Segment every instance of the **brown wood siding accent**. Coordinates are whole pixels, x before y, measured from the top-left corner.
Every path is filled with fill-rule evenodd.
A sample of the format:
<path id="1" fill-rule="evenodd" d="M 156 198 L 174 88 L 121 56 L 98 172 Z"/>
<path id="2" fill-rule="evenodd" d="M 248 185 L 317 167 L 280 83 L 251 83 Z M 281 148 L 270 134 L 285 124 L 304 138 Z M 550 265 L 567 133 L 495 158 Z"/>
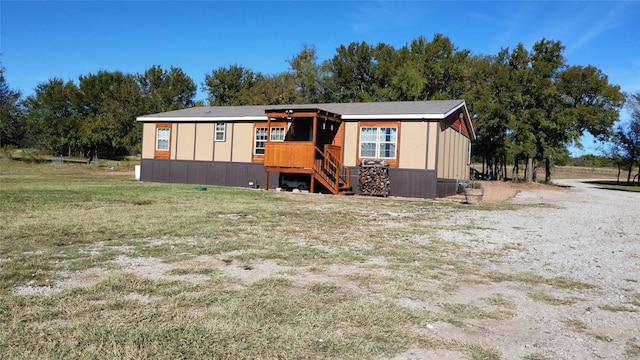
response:
<path id="1" fill-rule="evenodd" d="M 170 157 L 172 141 L 171 142 L 173 132 L 171 123 L 157 123 L 155 127 L 154 146 L 154 159 L 169 159 Z M 157 150 L 157 144 L 158 138 L 157 140 L 158 128 L 168 128 L 170 132 L 169 135 L 169 144 L 167 150 Z"/>
<path id="2" fill-rule="evenodd" d="M 344 143 L 344 124 L 341 122 L 336 124 L 337 127 L 338 125 L 338 130 L 333 140 L 331 145 L 337 146 L 342 148 Z M 341 160 L 342 162 L 342 158 L 340 158 Z"/>
<path id="3" fill-rule="evenodd" d="M 344 133 L 345 126 L 343 122 L 340 122 L 340 123 L 336 125 L 339 126 L 338 130 L 333 140 L 331 145 L 335 146 L 340 148 L 340 152 L 339 156 L 337 156 L 344 165 Z"/>
<path id="4" fill-rule="evenodd" d="M 357 135 L 357 147 L 356 151 L 357 163 L 361 164 L 364 158 L 360 158 L 360 145 L 361 127 L 373 127 L 377 128 L 386 127 L 396 127 L 397 131 L 396 154 L 395 159 L 382 159 L 392 168 L 397 168 L 399 160 L 400 154 L 401 130 L 399 121 L 391 121 L 369 122 L 359 122 L 358 126 Z M 368 159 L 379 159 L 377 158 L 365 158 Z"/>
<path id="5" fill-rule="evenodd" d="M 452 128 L 461 134 L 470 139 L 470 130 L 468 125 L 468 121 L 465 115 L 460 119 L 460 112 L 454 112 L 447 117 L 444 121 L 447 126 Z"/>
<path id="6" fill-rule="evenodd" d="M 255 132 L 256 128 L 264 127 L 267 128 L 267 135 L 266 143 L 271 142 L 270 141 L 270 133 L 271 129 L 269 127 L 273 128 L 274 127 L 285 127 L 285 134 L 287 130 L 287 123 L 280 121 L 274 121 L 270 123 L 270 127 L 268 122 L 255 122 L 253 127 L 252 138 L 251 152 L 252 156 L 252 162 L 264 162 L 265 155 L 259 154 L 255 154 Z M 265 154 L 266 152 L 266 144 L 265 145 Z"/>
<path id="7" fill-rule="evenodd" d="M 315 152 L 315 147 L 313 142 L 281 142 L 267 142 L 265 148 L 264 165 L 270 167 L 281 167 L 304 168 L 313 168 Z"/>

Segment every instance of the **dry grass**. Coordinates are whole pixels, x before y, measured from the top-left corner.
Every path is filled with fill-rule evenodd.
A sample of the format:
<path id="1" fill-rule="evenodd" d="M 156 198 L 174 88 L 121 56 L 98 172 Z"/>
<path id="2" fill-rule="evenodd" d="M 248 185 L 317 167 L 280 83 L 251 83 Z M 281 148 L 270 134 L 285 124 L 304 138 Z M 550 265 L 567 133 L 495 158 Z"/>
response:
<path id="1" fill-rule="evenodd" d="M 194 186 L 144 183 L 99 167 L 75 164 L 24 164 L 0 161 L 0 317 L 0 351 L 3 358 L 318 358 L 351 359 L 390 357 L 412 348 L 449 348 L 475 359 L 500 359 L 500 351 L 472 343 L 454 344 L 421 331 L 427 323 L 442 321 L 463 326 L 470 321 L 489 319 L 499 321 L 518 313 L 513 301 L 499 294 L 482 299 L 486 305 L 445 301 L 447 295 L 465 284 L 511 281 L 577 290 L 589 289 L 591 285 L 564 278 L 547 278 L 533 274 L 505 274 L 489 272 L 482 266 L 482 254 L 476 254 L 459 243 L 442 240 L 435 235 L 442 218 L 477 210 L 512 211 L 512 205 L 488 204 L 473 208 L 429 201 L 278 193 L 236 188 L 211 187 L 206 191 L 195 191 Z M 473 232 L 475 226 L 459 230 Z"/>

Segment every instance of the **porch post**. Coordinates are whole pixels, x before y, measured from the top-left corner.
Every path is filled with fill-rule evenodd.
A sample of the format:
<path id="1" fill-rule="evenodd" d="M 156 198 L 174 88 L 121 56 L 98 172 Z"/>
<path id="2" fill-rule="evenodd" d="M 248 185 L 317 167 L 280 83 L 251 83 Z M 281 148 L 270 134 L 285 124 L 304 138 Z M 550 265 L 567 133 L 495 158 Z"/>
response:
<path id="1" fill-rule="evenodd" d="M 267 131 L 265 145 L 265 152 L 264 157 L 266 157 L 267 145 L 270 141 L 270 139 L 271 117 L 267 115 Z M 265 190 L 269 191 L 269 172 L 265 165 Z"/>
<path id="2" fill-rule="evenodd" d="M 313 166 L 315 172 L 316 164 L 315 156 L 317 149 L 316 151 L 317 145 L 318 118 L 317 113 L 317 111 L 315 115 L 314 113 L 313 122 L 313 142 L 314 152 L 313 150 L 314 157 L 314 161 Z M 312 172 L 311 176 L 310 187 L 310 192 L 314 194 L 315 188 L 315 176 L 313 172 Z"/>

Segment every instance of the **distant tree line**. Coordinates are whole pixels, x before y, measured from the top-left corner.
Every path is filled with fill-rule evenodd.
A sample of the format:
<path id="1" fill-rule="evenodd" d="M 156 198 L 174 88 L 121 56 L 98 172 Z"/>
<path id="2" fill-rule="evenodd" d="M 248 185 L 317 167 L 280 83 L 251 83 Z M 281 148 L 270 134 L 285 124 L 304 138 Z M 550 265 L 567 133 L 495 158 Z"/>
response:
<path id="1" fill-rule="evenodd" d="M 158 66 L 153 66 L 140 75 L 124 74 L 120 71 L 110 72 L 104 71 L 79 77 L 78 83 L 53 78 L 36 86 L 34 94 L 21 101 L 19 92 L 10 90 L 6 84 L 2 70 L 2 118 L 0 146 L 31 147 L 40 148 L 53 155 L 84 156 L 90 160 L 98 155 L 107 158 L 139 152 L 141 140 L 141 127 L 135 120 L 138 115 L 174 110 L 194 106 L 194 100 L 197 88 L 193 80 L 180 69 L 175 67 L 165 70 Z"/>
<path id="2" fill-rule="evenodd" d="M 640 94 L 622 94 L 619 86 L 609 83 L 607 75 L 596 67 L 568 65 L 563 55 L 564 48 L 560 42 L 542 39 L 529 50 L 521 44 L 512 49 L 502 49 L 497 55 L 474 55 L 468 50 L 459 50 L 447 36 L 437 34 L 431 39 L 420 37 L 399 48 L 382 43 L 375 45 L 359 42 L 339 46 L 331 59 L 318 61 L 315 45 L 305 45 L 288 61 L 289 69 L 279 74 L 262 74 L 237 64 L 218 68 L 206 74 L 200 89 L 207 94 L 206 102 L 211 106 L 345 102 L 402 101 L 451 99 L 463 99 L 467 102 L 477 135 L 473 151 L 476 160 L 496 175 L 518 177 L 519 163 L 525 163 L 525 178 L 533 180 L 538 162 L 544 163 L 548 182 L 552 162 L 566 162 L 569 144 L 578 144 L 582 134 L 589 133 L 599 140 L 613 139 L 616 156 L 629 155 L 638 145 L 627 145 L 627 138 L 640 131 L 626 125 L 613 129 L 627 97 L 636 103 Z M 77 83 L 54 78 L 37 86 L 34 94 L 22 99 L 20 93 L 9 88 L 1 72 L 2 118 L 0 125 L 0 145 L 41 147 L 50 153 L 91 156 L 111 156 L 135 153 L 140 150 L 141 132 L 135 118 L 140 115 L 206 105 L 195 101 L 197 87 L 194 81 L 179 68 L 164 69 L 154 65 L 142 74 L 133 75 L 106 71 L 80 76 Z M 636 156 L 629 167 L 640 162 Z M 509 173 L 508 164 L 515 164 Z M 636 106 L 635 119 L 639 117 Z"/>

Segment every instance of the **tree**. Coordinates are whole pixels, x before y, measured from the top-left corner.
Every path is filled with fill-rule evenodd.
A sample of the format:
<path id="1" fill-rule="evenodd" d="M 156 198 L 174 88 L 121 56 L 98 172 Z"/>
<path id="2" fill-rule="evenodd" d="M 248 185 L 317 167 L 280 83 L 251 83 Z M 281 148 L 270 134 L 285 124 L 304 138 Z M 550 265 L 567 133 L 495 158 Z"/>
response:
<path id="1" fill-rule="evenodd" d="M 323 83 L 324 75 L 324 69 L 322 65 L 317 63 L 317 57 L 315 45 L 309 45 L 305 44 L 299 53 L 295 56 L 288 60 L 295 83 L 296 89 L 299 94 L 300 101 L 303 103 L 321 103 L 324 97 L 325 87 Z"/>
<path id="2" fill-rule="evenodd" d="M 336 53 L 329 63 L 331 75 L 330 79 L 331 83 L 330 87 L 338 102 L 370 102 L 376 100 L 376 95 L 374 83 L 375 75 L 374 50 L 364 41 L 360 43 L 351 43 L 346 47 L 343 45 L 337 48 Z"/>
<path id="3" fill-rule="evenodd" d="M 613 145 L 612 153 L 618 155 L 620 164 L 628 167 L 628 172 L 627 183 L 631 182 L 632 169 L 634 165 L 638 165 L 638 182 L 640 185 L 640 92 L 627 95 L 628 103 L 628 108 L 631 114 L 631 120 L 626 124 L 620 124 L 612 137 L 611 141 Z"/>
<path id="4" fill-rule="evenodd" d="M 514 173 L 517 177 L 518 160 L 527 159 L 527 179 L 531 181 L 535 173 L 534 160 L 544 160 L 546 169 L 545 181 L 550 182 L 551 159 L 566 156 L 566 146 L 571 143 L 577 143 L 585 131 L 599 138 L 603 138 L 610 133 L 624 99 L 618 86 L 608 84 L 607 76 L 595 67 L 566 66 L 562 53 L 564 49 L 560 42 L 543 39 L 534 44 L 532 51 L 527 51 L 521 43 L 511 52 L 507 49 L 501 50 L 498 55 L 475 63 L 471 68 L 471 87 L 467 93 L 470 97 L 472 111 L 477 121 L 477 131 L 479 138 L 477 149 L 486 154 L 497 152 L 514 158 Z M 504 147 L 504 151 L 499 150 L 500 145 Z"/>
<path id="5" fill-rule="evenodd" d="M 141 129 L 140 124 L 136 122 L 136 117 L 144 113 L 142 98 L 139 87 L 134 76 L 117 71 L 113 72 L 100 71 L 96 74 L 91 74 L 79 77 L 79 86 L 81 93 L 81 114 L 82 118 L 81 133 L 81 141 L 85 149 L 85 154 L 90 160 L 98 154 L 111 156 L 124 154 L 138 151 L 141 137 Z"/>
<path id="6" fill-rule="evenodd" d="M 135 76 L 137 82 L 139 86 L 144 103 L 145 113 L 152 113 L 163 112 L 193 107 L 197 89 L 195 82 L 178 67 L 171 66 L 168 71 L 163 69 L 158 65 L 155 65 L 146 70 L 144 74 Z"/>
<path id="7" fill-rule="evenodd" d="M 255 83 L 242 97 L 240 101 L 244 104 L 249 105 L 269 105 L 292 104 L 301 103 L 300 92 L 296 90 L 296 82 L 294 74 L 284 72 L 280 74 L 260 77 Z"/>
<path id="8" fill-rule="evenodd" d="M 449 38 L 440 34 L 435 34 L 430 42 L 424 37 L 419 37 L 411 42 L 410 46 L 403 47 L 399 52 L 402 60 L 397 64 L 401 67 L 398 73 L 399 78 L 394 79 L 394 84 L 402 85 L 404 81 L 410 81 L 409 100 L 425 100 L 458 99 L 466 89 L 466 79 L 468 75 L 466 72 L 469 67 L 469 60 L 470 50 L 459 51 Z"/>
<path id="9" fill-rule="evenodd" d="M 25 116 L 28 122 L 30 130 L 38 143 L 54 154 L 65 154 L 70 155 L 78 150 L 81 144 L 80 133 L 80 91 L 76 85 L 70 81 L 65 82 L 57 77 L 37 85 L 34 95 L 29 96 L 25 101 Z"/>
<path id="10" fill-rule="evenodd" d="M 23 139 L 25 131 L 25 125 L 22 119 L 22 109 L 20 104 L 20 100 L 22 95 L 19 91 L 11 89 L 7 83 L 4 74 L 6 70 L 0 64 L 0 148 L 5 145 L 19 146 Z"/>
<path id="11" fill-rule="evenodd" d="M 508 51 L 502 50 L 497 56 L 478 56 L 473 59 L 469 72 L 469 90 L 465 93 L 464 98 L 468 103 L 470 114 L 473 114 L 477 140 L 472 144 L 474 157 L 479 157 L 483 164 L 483 172 L 492 172 L 498 178 L 502 178 L 506 175 L 507 153 L 506 141 L 508 134 L 508 125 L 513 115 L 508 109 L 511 95 L 508 89 L 510 71 L 508 65 Z M 486 171 L 484 167 L 485 162 L 490 170 Z"/>
<path id="12" fill-rule="evenodd" d="M 202 86 L 202 90 L 207 92 L 209 104 L 213 106 L 226 105 L 247 105 L 243 102 L 249 98 L 248 93 L 255 83 L 263 77 L 260 73 L 257 74 L 250 70 L 239 65 L 231 65 L 229 68 L 225 67 L 221 67 L 212 71 L 211 74 L 205 74 L 205 80 Z"/>

